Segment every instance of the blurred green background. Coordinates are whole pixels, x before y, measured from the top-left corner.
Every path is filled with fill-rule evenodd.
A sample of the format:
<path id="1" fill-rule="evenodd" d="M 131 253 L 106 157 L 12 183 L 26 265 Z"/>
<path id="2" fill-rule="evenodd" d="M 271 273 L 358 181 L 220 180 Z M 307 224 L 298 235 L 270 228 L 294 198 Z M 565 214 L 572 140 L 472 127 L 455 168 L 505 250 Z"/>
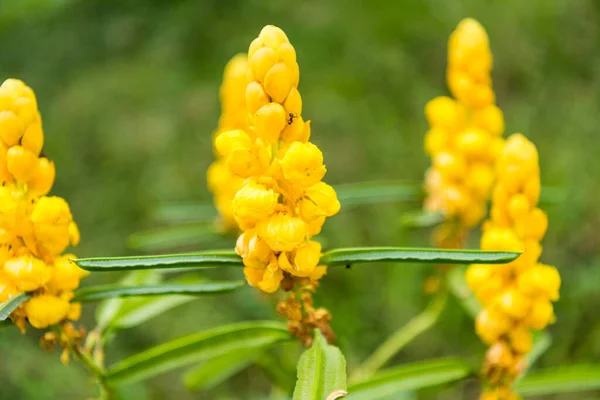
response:
<path id="1" fill-rule="evenodd" d="M 36 90 L 46 133 L 45 153 L 57 163 L 57 178 L 53 193 L 68 199 L 83 238 L 76 252 L 79 257 L 135 254 L 127 246 L 128 234 L 157 225 L 149 216 L 158 203 L 175 200 L 211 201 L 205 185 L 205 171 L 212 159 L 211 136 L 219 114 L 218 89 L 224 65 L 233 54 L 243 51 L 266 23 L 283 27 L 298 53 L 305 118 L 313 120 L 312 141 L 322 149 L 328 169 L 326 181 L 333 184 L 383 178 L 420 182 L 428 161 L 421 147 L 426 126 L 422 108 L 431 97 L 447 93 L 444 80 L 447 35 L 463 17 L 476 17 L 488 30 L 495 61 L 493 77 L 498 103 L 505 113 L 507 133 L 521 131 L 538 144 L 543 184 L 564 188 L 566 200 L 546 208 L 551 220 L 541 260 L 558 266 L 563 278 L 562 297 L 556 307 L 557 323 L 550 328 L 554 344 L 537 363 L 536 367 L 597 361 L 600 354 L 599 284 L 600 280 L 598 183 L 600 138 L 600 3 L 596 1 L 533 1 L 342 0 L 266 1 L 250 0 L 160 1 L 108 0 L 0 0 L 0 78 L 19 77 Z M 345 269 L 332 269 L 319 288 L 318 302 L 331 310 L 338 343 L 352 368 L 392 332 L 427 304 L 420 285 L 431 269 L 423 266 L 366 265 Z M 85 399 L 97 393 L 87 374 L 77 365 L 61 366 L 57 353 L 47 354 L 38 345 L 39 332 L 30 329 L 24 337 L 14 329 L 0 330 L 0 399 Z M 120 333 L 110 347 L 106 358 L 113 361 L 169 339 L 222 323 L 256 319 L 278 319 L 271 299 L 246 286 L 233 294 L 195 301 L 140 327 Z M 417 203 L 354 207 L 329 220 L 323 235 L 328 247 L 363 245 L 429 245 L 429 230 L 405 231 L 400 224 L 402 214 L 419 207 Z M 397 363 L 443 356 L 460 356 L 479 364 L 484 348 L 473 332 L 473 322 L 453 300 L 437 327 L 416 340 L 392 361 Z M 187 391 L 175 373 L 124 388 L 123 397 L 134 399 L 267 399 L 271 386 L 261 371 L 253 366 L 210 391 L 192 394 Z M 472 382 L 422 396 L 429 399 L 474 399 L 478 384 Z M 119 275 L 90 276 L 83 284 L 115 281 Z M 82 325 L 93 327 L 93 307 L 85 306 Z M 206 276 L 241 277 L 238 270 Z M 591 394 L 553 397 L 563 399 L 590 399 Z M 477 233 L 470 246 L 477 248 Z"/>

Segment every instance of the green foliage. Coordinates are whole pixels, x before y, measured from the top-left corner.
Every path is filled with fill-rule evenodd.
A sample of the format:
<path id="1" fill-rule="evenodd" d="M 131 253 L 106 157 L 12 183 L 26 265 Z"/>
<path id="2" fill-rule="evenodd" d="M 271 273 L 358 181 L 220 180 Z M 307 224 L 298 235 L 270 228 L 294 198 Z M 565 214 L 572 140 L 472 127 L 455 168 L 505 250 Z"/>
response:
<path id="1" fill-rule="evenodd" d="M 312 346 L 303 353 L 298 361 L 297 372 L 297 380 L 293 396 L 293 400 L 332 400 L 340 398 L 346 393 L 346 361 L 340 350 L 336 347 L 328 344 L 320 331 L 315 330 Z"/>
<path id="2" fill-rule="evenodd" d="M 256 357 L 259 350 L 252 348 L 239 350 L 235 352 L 230 352 L 221 356 L 218 356 L 208 360 L 197 367 L 193 368 L 184 375 L 184 384 L 189 390 L 196 391 L 209 389 L 224 381 L 236 373 L 250 365 Z"/>
<path id="3" fill-rule="evenodd" d="M 344 248 L 331 250 L 323 254 L 320 262 L 328 266 L 343 265 L 372 262 L 394 262 L 448 264 L 459 264 L 482 263 L 494 264 L 510 262 L 518 257 L 521 253 L 497 251 L 457 250 L 430 249 L 418 248 L 386 247 L 363 247 L 361 248 Z"/>
<path id="4" fill-rule="evenodd" d="M 149 378 L 189 364 L 228 354 L 251 349 L 259 349 L 277 342 L 288 340 L 290 336 L 285 326 L 278 323 L 267 321 L 256 321 L 222 326 L 183 337 L 162 344 L 125 359 L 110 367 L 106 373 L 106 380 L 111 384 L 120 384 Z"/>
<path id="5" fill-rule="evenodd" d="M 600 366 L 593 364 L 587 365 L 575 365 L 551 368 L 538 371 L 532 372 L 518 382 L 516 388 L 519 393 L 524 396 L 537 396 L 564 393 L 571 393 L 595 390 L 600 390 Z"/>
<path id="6" fill-rule="evenodd" d="M 75 292 L 75 296 L 73 300 L 79 302 L 87 302 L 103 300 L 116 297 L 131 297 L 169 295 L 183 295 L 196 296 L 229 292 L 245 284 L 243 281 L 232 281 L 230 282 L 211 282 L 192 284 L 165 283 L 153 285 L 127 286 L 125 285 L 101 285 L 80 289 Z"/>
<path id="7" fill-rule="evenodd" d="M 16 308 L 30 297 L 30 296 L 25 293 L 20 293 L 7 300 L 6 302 L 0 303 L 0 321 L 7 320 L 9 316 Z"/>
<path id="8" fill-rule="evenodd" d="M 137 232 L 129 236 L 128 241 L 130 247 L 137 250 L 149 252 L 163 250 L 177 247 L 196 246 L 206 244 L 211 244 L 219 240 L 221 236 L 216 232 L 212 223 L 194 223 L 184 225 L 168 226 Z"/>
<path id="9" fill-rule="evenodd" d="M 396 396 L 409 393 L 419 389 L 430 387 L 453 382 L 463 379 L 473 374 L 471 367 L 463 361 L 455 359 L 442 359 L 403 365 L 385 370 L 381 371 L 373 377 L 351 385 L 348 389 L 349 395 L 346 399 L 358 400 L 365 399 L 375 400 L 384 398 L 388 396 Z"/>

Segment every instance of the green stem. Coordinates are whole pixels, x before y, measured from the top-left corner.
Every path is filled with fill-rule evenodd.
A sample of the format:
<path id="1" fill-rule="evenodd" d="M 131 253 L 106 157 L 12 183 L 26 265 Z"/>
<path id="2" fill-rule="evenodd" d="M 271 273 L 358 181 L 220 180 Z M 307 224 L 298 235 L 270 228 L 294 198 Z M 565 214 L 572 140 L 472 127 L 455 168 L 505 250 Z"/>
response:
<path id="1" fill-rule="evenodd" d="M 443 292 L 434 297 L 425 310 L 396 331 L 369 356 L 354 372 L 350 378 L 350 382 L 356 382 L 357 380 L 370 378 L 397 353 L 414 339 L 432 327 L 440 316 L 445 306 L 446 302 L 447 294 Z"/>
<path id="2" fill-rule="evenodd" d="M 89 370 L 94 377 L 100 389 L 100 396 L 99 400 L 108 400 L 112 399 L 114 394 L 112 388 L 110 388 L 105 378 L 104 369 L 93 360 L 87 353 L 83 352 L 81 348 L 73 342 L 69 336 L 64 331 L 60 325 L 58 328 L 63 338 L 66 338 L 66 344 L 68 349 L 74 356 L 77 359 Z"/>

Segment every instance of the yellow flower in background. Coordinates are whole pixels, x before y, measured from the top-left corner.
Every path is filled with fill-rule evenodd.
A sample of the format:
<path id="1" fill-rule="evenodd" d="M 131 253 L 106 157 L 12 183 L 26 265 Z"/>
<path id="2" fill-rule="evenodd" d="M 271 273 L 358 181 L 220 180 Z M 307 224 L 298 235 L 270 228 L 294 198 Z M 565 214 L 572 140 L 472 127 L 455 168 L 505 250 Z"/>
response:
<path id="1" fill-rule="evenodd" d="M 470 265 L 465 278 L 483 307 L 476 321 L 476 332 L 489 347 L 483 373 L 489 386 L 480 399 L 498 399 L 514 397 L 501 397 L 500 393 L 513 396 L 511 389 L 512 382 L 522 373 L 526 365 L 525 356 L 532 349 L 532 331 L 543 329 L 555 320 L 552 303 L 559 299 L 560 276 L 556 268 L 538 262 L 542 249 L 540 244 L 548 225 L 546 214 L 537 207 L 540 191 L 540 179 L 537 148 L 521 134 L 514 134 L 508 138 L 496 166 L 497 181 L 494 187 L 490 219 L 484 223 L 481 244 L 481 250 L 525 251 L 518 259 L 508 264 L 495 266 L 485 265 Z"/>
<path id="2" fill-rule="evenodd" d="M 212 137 L 216 138 L 220 133 L 233 129 L 246 129 L 249 123 L 245 97 L 248 62 L 246 54 L 237 54 L 226 65 L 220 90 L 221 114 L 218 128 Z M 225 160 L 215 151 L 217 158 L 211 165 L 207 172 L 207 181 L 209 190 L 213 193 L 215 205 L 220 217 L 221 228 L 225 231 L 237 231 L 237 226 L 232 213 L 231 202 L 235 194 L 242 185 L 243 179 L 230 172 Z"/>
<path id="3" fill-rule="evenodd" d="M 0 189 L 0 302 L 6 301 L 20 292 L 28 292 L 32 297 L 11 314 L 13 321 L 23 330 L 27 321 L 36 328 L 44 328 L 68 319 L 74 320 L 79 318 L 80 305 L 69 303 L 85 272 L 69 261 L 74 255 L 60 256 L 69 245 L 76 245 L 79 241 L 79 232 L 74 222 L 67 202 L 63 198 L 45 196 L 51 189 L 55 176 L 54 163 L 40 155 L 44 140 L 41 118 L 38 111 L 36 98 L 32 90 L 19 80 L 8 79 L 0 87 L 0 178 L 2 182 Z"/>
<path id="4" fill-rule="evenodd" d="M 432 160 L 432 165 L 426 173 L 425 184 L 427 196 L 424 206 L 426 211 L 442 213 L 447 220 L 436 233 L 438 247 L 459 247 L 465 232 L 479 223 L 485 216 L 492 186 L 495 178 L 494 165 L 503 145 L 504 120 L 502 111 L 494 104 L 495 98 L 491 83 L 492 58 L 488 37 L 483 27 L 473 19 L 467 18 L 460 22 L 450 37 L 448 45 L 447 83 L 453 98 L 445 96 L 436 97 L 426 104 L 425 113 L 430 128 L 425 137 L 425 150 Z"/>
<path id="5" fill-rule="evenodd" d="M 321 329 L 331 341 L 333 334 L 328 325 L 330 318 L 328 310 L 312 308 L 312 293 L 318 284 L 317 280 L 325 274 L 325 267 L 319 265 L 321 246 L 310 238 L 319 233 L 326 218 L 335 215 L 341 208 L 334 189 L 322 181 L 326 171 L 321 150 L 309 141 L 311 132 L 310 123 L 302 118 L 302 99 L 298 90 L 299 72 L 295 50 L 282 30 L 272 25 L 264 27 L 257 38 L 250 45 L 247 58 L 248 68 L 244 71 L 227 65 L 223 87 L 231 88 L 231 97 L 243 93 L 245 97 L 245 108 L 236 110 L 247 118 L 247 126 L 232 125 L 220 130 L 215 139 L 215 148 L 218 153 L 220 167 L 228 168 L 226 173 L 218 172 L 223 177 L 230 175 L 235 177 L 234 185 L 229 185 L 232 194 L 225 205 L 232 218 L 242 231 L 236 245 L 236 251 L 243 259 L 245 276 L 249 284 L 269 293 L 276 291 L 280 286 L 289 291 L 298 283 L 304 294 L 300 302 L 292 291 L 285 304 L 277 309 L 288 317 L 290 330 L 309 344 L 314 327 Z M 235 79 L 226 72 L 235 70 L 246 79 L 243 90 L 231 82 Z M 217 175 L 213 165 L 208 177 Z"/>

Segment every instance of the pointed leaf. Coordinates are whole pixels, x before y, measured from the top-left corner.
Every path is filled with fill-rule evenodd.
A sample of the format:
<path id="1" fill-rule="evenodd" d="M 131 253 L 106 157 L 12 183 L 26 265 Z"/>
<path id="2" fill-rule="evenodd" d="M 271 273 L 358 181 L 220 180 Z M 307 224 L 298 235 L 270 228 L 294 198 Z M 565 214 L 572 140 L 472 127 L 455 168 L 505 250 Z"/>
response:
<path id="1" fill-rule="evenodd" d="M 494 251 L 462 250 L 451 250 L 419 248 L 381 247 L 358 247 L 356 248 L 343 248 L 331 250 L 322 255 L 320 263 L 330 266 L 337 265 L 344 265 L 367 262 L 417 262 L 424 263 L 457 264 L 484 263 L 492 264 L 509 262 L 517 258 L 521 254 L 516 252 Z"/>
<path id="2" fill-rule="evenodd" d="M 313 343 L 310 349 L 306 350 L 299 359 L 297 370 L 297 381 L 293 396 L 293 400 L 323 400 L 330 397 L 333 393 L 338 392 L 341 394 L 346 392 L 346 361 L 340 350 L 336 347 L 328 344 L 319 330 L 315 330 L 315 335 Z"/>
<path id="3" fill-rule="evenodd" d="M 155 256 L 132 256 L 128 257 L 94 258 L 80 259 L 72 260 L 80 267 L 89 271 L 115 271 L 149 269 L 190 268 L 208 268 L 224 266 L 243 266 L 241 259 L 234 251 L 223 250 L 221 251 L 210 251 L 194 253 L 161 255 Z"/>
<path id="4" fill-rule="evenodd" d="M 481 306 L 466 281 L 465 275 L 467 267 L 465 266 L 458 266 L 451 269 L 447 275 L 447 281 L 450 292 L 458 299 L 460 304 L 463 308 L 472 318 L 476 318 L 481 309 Z"/>
<path id="5" fill-rule="evenodd" d="M 137 354 L 119 362 L 107 370 L 106 379 L 113 384 L 136 381 L 154 376 L 193 363 L 230 353 L 255 348 L 260 348 L 281 341 L 290 339 L 290 335 L 287 330 L 285 325 L 269 321 L 240 323 L 219 327 L 176 339 Z"/>
<path id="6" fill-rule="evenodd" d="M 585 391 L 600 390 L 600 366 L 591 364 L 589 365 L 575 365 L 552 368 L 531 372 L 516 384 L 516 389 L 518 393 L 524 396 L 537 396 L 564 393 L 571 393 Z"/>
<path id="7" fill-rule="evenodd" d="M 431 212 L 418 210 L 407 213 L 402 216 L 402 225 L 411 228 L 427 228 L 432 227 L 438 225 L 443 222 L 445 218 L 444 214 L 437 212 Z"/>
<path id="8" fill-rule="evenodd" d="M 170 295 L 187 295 L 196 296 L 229 292 L 243 285 L 244 281 L 232 281 L 228 282 L 210 282 L 194 284 L 164 283 L 153 285 L 125 286 L 126 285 L 100 285 L 81 289 L 76 292 L 73 300 L 79 302 L 86 302 L 103 300 L 109 298 L 120 297 Z"/>
<path id="9" fill-rule="evenodd" d="M 254 358 L 258 354 L 259 349 L 251 348 L 225 354 L 208 360 L 199 366 L 192 369 L 185 374 L 183 379 L 185 385 L 188 389 L 193 391 L 206 390 L 212 388 L 228 379 L 251 364 Z"/>
<path id="10" fill-rule="evenodd" d="M 381 399 L 387 396 L 393 397 L 402 394 L 406 394 L 419 389 L 457 381 L 466 378 L 472 374 L 472 370 L 467 364 L 462 361 L 454 359 L 441 359 L 404 365 L 397 367 L 381 371 L 373 377 L 363 381 L 355 383 L 348 388 L 349 395 L 344 399 L 351 400 L 371 399 L 369 400 Z"/>
<path id="11" fill-rule="evenodd" d="M 10 314 L 20 305 L 25 301 L 31 297 L 25 293 L 19 293 L 8 300 L 0 304 L 0 321 L 7 320 Z"/>
<path id="12" fill-rule="evenodd" d="M 116 329 L 128 329 L 137 326 L 174 308 L 197 299 L 197 296 L 192 296 L 172 295 L 170 296 L 163 296 L 146 298 L 132 299 L 127 300 L 123 307 L 110 324 L 110 327 Z"/>
<path id="13" fill-rule="evenodd" d="M 146 251 L 154 251 L 187 246 L 203 244 L 214 242 L 220 240 L 221 235 L 216 232 L 213 223 L 202 223 L 198 224 L 190 224 L 174 226 L 166 226 L 144 231 L 137 232 L 129 236 L 128 243 L 130 248 Z"/>

